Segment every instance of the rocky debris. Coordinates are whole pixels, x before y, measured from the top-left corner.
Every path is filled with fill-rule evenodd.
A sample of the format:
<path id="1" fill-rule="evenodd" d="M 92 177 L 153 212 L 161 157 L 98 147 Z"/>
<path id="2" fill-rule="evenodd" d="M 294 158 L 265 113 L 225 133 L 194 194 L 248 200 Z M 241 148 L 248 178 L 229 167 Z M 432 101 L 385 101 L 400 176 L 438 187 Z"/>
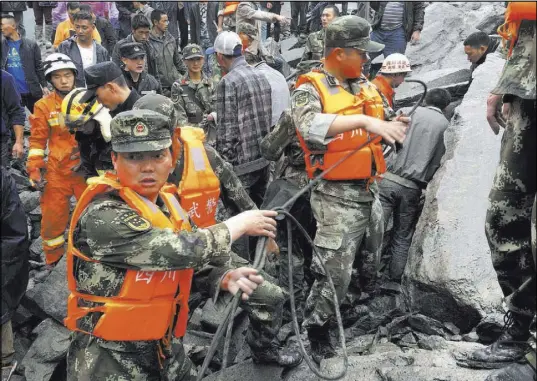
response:
<path id="1" fill-rule="evenodd" d="M 495 33 L 496 35 L 498 27 L 504 23 L 505 19 L 504 14 L 491 14 L 486 17 L 480 22 L 476 25 L 476 29 L 477 29 L 490 35 Z"/>
<path id="2" fill-rule="evenodd" d="M 212 333 L 216 332 L 217 328 L 224 320 L 224 313 L 226 309 L 228 304 L 231 300 L 230 295 L 223 295 L 219 297 L 219 302 L 215 305 L 212 299 L 207 300 L 207 301 L 203 307 L 202 310 L 200 322 L 201 326 L 206 330 Z M 238 308 L 235 314 L 235 320 L 243 311 L 242 309 Z"/>
<path id="3" fill-rule="evenodd" d="M 418 79 L 422 81 L 427 85 L 428 89 L 441 88 L 448 90 L 453 99 L 461 99 L 468 89 L 471 78 L 471 73 L 469 68 L 460 69 L 454 68 L 446 68 L 425 72 L 418 75 L 413 75 L 407 79 Z M 396 90 L 394 101 L 394 108 L 398 109 L 402 107 L 412 106 L 420 98 L 423 93 L 423 88 L 419 83 L 404 82 Z"/>
<path id="4" fill-rule="evenodd" d="M 491 133 L 486 120 L 486 101 L 488 93 L 494 87 L 505 62 L 496 54 L 490 54 L 484 63 L 475 70 L 472 84 L 445 134 L 446 153 L 441 167 L 427 188 L 425 206 L 416 228 L 403 281 L 403 285 L 409 297 L 410 309 L 443 322 L 452 322 L 463 332 L 467 332 L 473 327 L 488 313 L 498 311 L 500 307 L 502 294 L 491 262 L 483 227 L 484 225 L 489 193 L 496 167 L 501 137 Z M 461 240 L 463 236 L 473 238 Z M 430 8 L 441 3 L 434 3 Z"/>
<path id="5" fill-rule="evenodd" d="M 446 340 L 444 337 L 435 335 L 429 336 L 418 333 L 415 334 L 418 336 L 418 344 L 419 348 L 429 350 L 439 350 L 444 349 L 448 346 Z"/>
<path id="6" fill-rule="evenodd" d="M 30 246 L 30 260 L 33 260 L 39 262 L 44 262 L 45 256 L 43 246 L 43 241 L 41 236 L 38 237 L 38 238 L 34 240 Z"/>
<path id="7" fill-rule="evenodd" d="M 38 336 L 33 342 L 22 362 L 25 369 L 24 374 L 27 381 L 47 381 L 51 380 L 56 381 L 51 378 L 58 364 L 65 359 L 69 345 L 69 340 L 70 332 L 64 327 L 51 319 L 45 319 L 32 333 Z"/>
<path id="8" fill-rule="evenodd" d="M 27 292 L 23 298 L 22 303 L 25 307 L 33 313 L 43 318 L 51 317 L 61 324 L 63 324 L 63 320 L 66 316 L 67 310 L 67 300 L 69 293 L 67 284 L 66 265 L 66 257 L 65 254 L 43 282 L 38 284 L 33 288 Z"/>
<path id="9" fill-rule="evenodd" d="M 440 336 L 445 337 L 446 335 L 443 324 L 436 320 L 427 316 L 419 314 L 409 316 L 408 321 L 409 324 L 413 329 L 428 335 L 436 335 Z"/>
<path id="10" fill-rule="evenodd" d="M 462 340 L 468 342 L 477 342 L 479 341 L 479 337 L 475 331 L 472 331 L 462 336 Z"/>
<path id="11" fill-rule="evenodd" d="M 24 191 L 19 194 L 20 198 L 23 206 L 26 213 L 28 213 L 36 208 L 40 205 L 40 192 L 36 191 Z"/>
<path id="12" fill-rule="evenodd" d="M 499 313 L 493 313 L 484 317 L 475 328 L 476 333 L 478 336 L 480 342 L 487 344 L 494 342 L 501 334 L 505 325 L 504 320 L 504 315 Z"/>
<path id="13" fill-rule="evenodd" d="M 240 364 L 235 365 L 214 373 L 204 378 L 204 381 L 236 380 L 241 380 L 248 381 L 246 380 L 259 381 L 272 381 L 281 379 L 281 377 L 283 370 L 281 367 L 255 364 L 251 359 Z"/>

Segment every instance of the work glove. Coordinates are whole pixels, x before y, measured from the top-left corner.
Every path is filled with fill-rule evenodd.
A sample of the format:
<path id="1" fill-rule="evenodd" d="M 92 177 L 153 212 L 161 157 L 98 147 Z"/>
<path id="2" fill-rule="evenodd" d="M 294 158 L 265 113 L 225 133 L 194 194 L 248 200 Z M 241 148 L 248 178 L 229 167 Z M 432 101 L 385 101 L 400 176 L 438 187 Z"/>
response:
<path id="1" fill-rule="evenodd" d="M 28 169 L 28 172 L 30 180 L 31 187 L 36 190 L 42 192 L 44 191 L 44 188 L 47 182 L 44 178 L 44 169 L 40 168 L 34 168 L 32 169 Z"/>
<path id="2" fill-rule="evenodd" d="M 109 108 L 104 107 L 92 118 L 99 123 L 102 136 L 106 142 L 110 142 L 111 140 L 111 134 L 110 125 L 112 118 L 109 112 Z"/>

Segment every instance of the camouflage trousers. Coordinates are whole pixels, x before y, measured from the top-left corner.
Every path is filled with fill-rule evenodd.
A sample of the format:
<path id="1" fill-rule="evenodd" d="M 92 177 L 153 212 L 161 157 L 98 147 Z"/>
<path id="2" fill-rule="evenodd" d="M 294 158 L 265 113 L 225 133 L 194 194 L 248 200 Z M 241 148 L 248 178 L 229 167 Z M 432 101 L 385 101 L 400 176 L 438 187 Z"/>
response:
<path id="1" fill-rule="evenodd" d="M 171 346 L 167 348 L 156 341 L 115 342 L 102 340 L 82 333 L 74 332 L 72 338 L 67 358 L 68 372 L 68 381 L 84 381 L 103 380 L 126 381 L 192 381 L 196 379 L 197 371 L 186 354 L 181 339 L 177 338 L 172 339 Z M 266 281 L 256 289 L 247 302 L 241 302 L 240 307 L 248 312 L 250 324 L 247 333 L 246 340 L 253 352 L 263 351 L 276 343 L 276 336 L 281 325 L 283 304 L 285 299 L 284 293 L 267 274 L 260 272 Z M 221 293 L 216 303 L 217 307 L 225 305 L 230 302 L 232 296 L 227 293 Z M 232 252 L 233 262 L 234 267 L 248 266 L 248 262 Z"/>
<path id="2" fill-rule="evenodd" d="M 382 207 L 376 196 L 378 202 L 356 202 L 314 191 L 311 197 L 311 205 L 317 224 L 317 230 L 314 242 L 317 250 L 322 258 L 325 266 L 330 273 L 340 305 L 347 292 L 351 280 L 352 268 L 357 252 L 363 252 L 360 248 L 367 234 L 371 244 L 366 251 L 367 255 L 360 255 L 362 273 L 376 274 L 379 258 L 382 235 L 383 230 Z M 322 326 L 335 316 L 335 307 L 333 301 L 333 294 L 319 259 L 313 255 L 311 270 L 316 278 L 306 302 L 305 319 L 303 325 L 306 329 Z M 377 249 L 372 244 L 375 240 L 378 245 Z M 368 271 L 367 266 L 372 266 Z"/>
<path id="3" fill-rule="evenodd" d="M 509 309 L 516 313 L 532 317 L 535 312 L 535 288 L 534 267 L 531 249 L 531 239 L 530 218 L 536 191 L 535 171 L 536 167 L 536 133 L 535 100 L 525 100 L 515 96 L 512 103 L 501 145 L 500 160 L 489 196 L 489 206 L 487 212 L 485 230 L 491 253 L 492 261 L 496 272 Z"/>

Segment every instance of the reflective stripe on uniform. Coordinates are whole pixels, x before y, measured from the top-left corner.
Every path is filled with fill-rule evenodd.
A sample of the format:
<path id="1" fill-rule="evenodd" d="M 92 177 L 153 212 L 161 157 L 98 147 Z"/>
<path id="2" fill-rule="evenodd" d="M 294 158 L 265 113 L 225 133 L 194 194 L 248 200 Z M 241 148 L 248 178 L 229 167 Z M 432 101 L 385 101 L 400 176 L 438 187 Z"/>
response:
<path id="1" fill-rule="evenodd" d="M 44 156 L 45 154 L 45 150 L 43 149 L 36 149 L 34 148 L 29 150 L 28 157 L 35 156 Z"/>
<path id="2" fill-rule="evenodd" d="M 44 244 L 47 246 L 51 247 L 58 246 L 64 244 L 65 240 L 63 235 L 59 236 L 50 240 L 43 240 Z"/>
<path id="3" fill-rule="evenodd" d="M 49 125 L 50 126 L 52 127 L 60 125 L 59 124 L 59 119 L 57 118 L 50 118 L 52 119 L 48 119 L 47 121 Z"/>

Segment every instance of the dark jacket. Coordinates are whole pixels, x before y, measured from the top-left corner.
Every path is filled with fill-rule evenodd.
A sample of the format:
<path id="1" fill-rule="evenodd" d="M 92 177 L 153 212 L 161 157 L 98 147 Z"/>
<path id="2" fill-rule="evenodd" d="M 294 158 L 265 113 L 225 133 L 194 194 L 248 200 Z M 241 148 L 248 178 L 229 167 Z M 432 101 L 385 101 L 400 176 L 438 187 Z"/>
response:
<path id="1" fill-rule="evenodd" d="M 101 43 L 104 48 L 108 51 L 109 55 L 111 55 L 117 42 L 117 37 L 116 32 L 108 19 L 98 16 L 96 16 L 96 27 L 101 37 Z"/>
<path id="2" fill-rule="evenodd" d="M 183 61 L 177 41 L 169 32 L 166 32 L 163 38 L 156 37 L 152 31 L 149 36 L 149 43 L 156 67 L 156 77 L 163 88 L 171 88 L 172 84 L 188 71 Z"/>
<path id="3" fill-rule="evenodd" d="M 1 1 L 0 4 L 0 8 L 2 12 L 11 12 L 22 11 L 26 11 L 27 9 L 26 3 L 23 1 Z"/>
<path id="4" fill-rule="evenodd" d="M 2 83 L 1 90 L 2 98 L 1 96 L 2 107 L 1 111 L 2 115 L 1 122 L 1 131 L 0 136 L 11 136 L 11 130 L 14 125 L 19 125 L 24 126 L 26 117 L 24 109 L 21 104 L 21 99 L 16 87 L 15 79 L 7 71 L 1 70 L 1 77 Z"/>
<path id="5" fill-rule="evenodd" d="M 131 1 L 116 1 L 115 3 L 119 14 L 118 16 L 118 20 L 120 24 L 120 29 L 118 37 L 120 38 L 124 38 L 131 33 L 131 18 L 132 14 L 134 14 L 136 10 L 133 5 Z"/>
<path id="6" fill-rule="evenodd" d="M 407 41 L 410 41 L 414 31 L 420 31 L 423 29 L 425 8 L 425 2 L 416 2 L 404 1 L 404 8 L 403 25 Z M 388 2 L 384 1 L 377 2 L 373 0 L 370 4 L 371 8 L 375 10 L 375 16 L 371 25 L 373 30 L 380 28 L 381 22 L 384 12 L 384 10 Z"/>
<path id="7" fill-rule="evenodd" d="M 168 31 L 176 40 L 179 36 L 178 17 L 179 8 L 178 5 L 178 1 L 152 1 L 148 4 L 154 9 L 157 10 L 161 10 L 167 13 L 169 23 L 168 27 Z"/>
<path id="8" fill-rule="evenodd" d="M 77 68 L 78 72 L 76 79 L 76 87 L 85 87 L 85 83 L 83 65 L 82 60 L 78 46 L 76 42 L 76 37 L 74 36 L 66 40 L 61 43 L 58 48 L 58 52 L 65 54 L 71 58 Z M 107 61 L 110 59 L 107 51 L 102 45 L 98 44 L 94 41 L 95 50 L 96 56 L 96 62 L 94 63 L 99 63 Z"/>
<path id="9" fill-rule="evenodd" d="M 15 183 L 8 171 L 2 167 L 1 170 L 2 176 L 1 191 L 1 226 L 2 282 L 1 325 L 5 324 L 11 317 L 17 308 L 27 288 L 29 277 L 29 243 L 25 212 L 19 197 Z"/>
<path id="10" fill-rule="evenodd" d="M 126 38 L 119 40 L 115 46 L 111 55 L 112 61 L 122 68 L 122 62 L 120 56 L 120 47 L 128 43 L 136 42 L 130 33 Z M 156 64 L 154 60 L 155 56 L 152 53 L 152 49 L 148 42 L 144 42 L 146 43 L 142 43 L 146 51 L 146 66 L 144 69 L 150 74 L 156 77 Z"/>
<path id="11" fill-rule="evenodd" d="M 201 22 L 200 17 L 201 19 L 199 4 L 198 2 L 191 4 L 190 9 L 189 15 L 190 23 L 190 43 L 200 44 L 201 36 L 201 28 L 200 26 Z M 217 35 L 217 25 L 218 19 L 217 15 L 218 11 L 218 2 L 207 2 L 207 26 L 209 38 L 213 44 L 215 40 Z"/>
<path id="12" fill-rule="evenodd" d="M 45 78 L 43 65 L 42 63 L 41 50 L 35 41 L 23 37 L 20 46 L 20 54 L 26 81 L 31 94 L 34 98 L 40 98 L 43 96 L 42 87 L 46 87 L 47 83 Z M 5 71 L 7 66 L 8 44 L 7 39 L 3 38 L 2 40 L 1 63 L 1 68 Z"/>
<path id="13" fill-rule="evenodd" d="M 131 88 L 131 92 L 127 99 L 115 109 L 110 111 L 110 116 L 111 114 L 112 118 L 119 114 L 119 113 L 132 110 L 133 107 L 137 100 L 141 98 L 141 97 L 137 91 Z"/>
<path id="14" fill-rule="evenodd" d="M 158 80 L 153 76 L 147 73 L 142 72 L 138 81 L 135 84 L 129 71 L 124 71 L 124 76 L 130 89 L 135 89 L 142 97 L 150 92 L 154 92 L 158 94 L 162 94 L 162 89 L 160 84 Z"/>

